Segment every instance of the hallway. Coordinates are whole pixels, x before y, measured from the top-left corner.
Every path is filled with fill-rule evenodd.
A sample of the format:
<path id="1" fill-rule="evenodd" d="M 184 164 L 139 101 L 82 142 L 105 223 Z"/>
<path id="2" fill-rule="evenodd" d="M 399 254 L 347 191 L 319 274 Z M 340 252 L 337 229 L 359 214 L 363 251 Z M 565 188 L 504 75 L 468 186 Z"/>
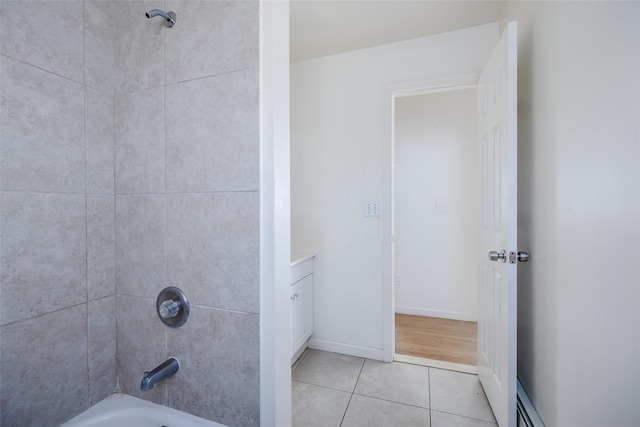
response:
<path id="1" fill-rule="evenodd" d="M 453 363 L 472 366 L 477 366 L 477 322 L 463 321 L 439 318 L 401 314 L 396 313 L 395 317 L 396 333 L 396 342 L 395 351 L 396 355 L 404 355 Z"/>

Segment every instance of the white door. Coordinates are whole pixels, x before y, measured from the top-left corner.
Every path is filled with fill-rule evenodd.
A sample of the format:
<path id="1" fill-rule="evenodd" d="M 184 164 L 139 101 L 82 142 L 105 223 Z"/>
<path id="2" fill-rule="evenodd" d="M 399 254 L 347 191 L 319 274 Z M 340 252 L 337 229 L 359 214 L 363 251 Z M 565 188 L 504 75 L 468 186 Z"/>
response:
<path id="1" fill-rule="evenodd" d="M 498 44 L 480 77 L 478 94 L 479 108 L 479 150 L 481 169 L 481 202 L 480 273 L 478 339 L 478 370 L 480 380 L 499 425 L 505 427 L 516 425 L 516 367 L 517 261 L 509 256 L 510 252 L 517 254 L 517 44 L 517 23 L 513 22 L 508 24 Z M 494 252 L 493 261 L 489 259 L 489 252 Z"/>

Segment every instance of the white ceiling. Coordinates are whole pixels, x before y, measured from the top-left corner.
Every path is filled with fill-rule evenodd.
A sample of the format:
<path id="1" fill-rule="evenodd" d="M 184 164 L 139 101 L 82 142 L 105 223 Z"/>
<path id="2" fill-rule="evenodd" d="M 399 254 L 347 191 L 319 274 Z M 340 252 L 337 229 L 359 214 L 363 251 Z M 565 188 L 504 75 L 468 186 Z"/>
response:
<path id="1" fill-rule="evenodd" d="M 290 59 L 294 62 L 431 35 L 498 21 L 500 17 L 501 1 L 468 1 L 448 0 L 442 1 L 420 0 L 411 1 L 401 0 L 349 0 L 292 0 L 290 4 Z"/>

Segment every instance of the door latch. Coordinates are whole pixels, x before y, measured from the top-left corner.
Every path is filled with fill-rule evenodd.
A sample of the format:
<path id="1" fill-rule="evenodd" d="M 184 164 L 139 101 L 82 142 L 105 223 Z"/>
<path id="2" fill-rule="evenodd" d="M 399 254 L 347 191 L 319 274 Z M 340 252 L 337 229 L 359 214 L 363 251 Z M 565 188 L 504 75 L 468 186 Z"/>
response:
<path id="1" fill-rule="evenodd" d="M 512 264 L 516 264 L 516 262 L 526 262 L 528 261 L 530 257 L 528 252 L 524 252 L 520 251 L 519 252 L 511 251 L 509 253 L 509 263 Z"/>

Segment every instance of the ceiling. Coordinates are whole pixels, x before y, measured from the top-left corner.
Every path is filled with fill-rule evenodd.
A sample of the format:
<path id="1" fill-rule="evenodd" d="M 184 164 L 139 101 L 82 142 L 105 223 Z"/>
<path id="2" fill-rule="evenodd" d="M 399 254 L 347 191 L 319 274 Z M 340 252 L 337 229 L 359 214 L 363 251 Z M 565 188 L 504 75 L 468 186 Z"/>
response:
<path id="1" fill-rule="evenodd" d="M 386 44 L 499 21 L 502 1 L 470 1 L 447 0 L 443 1 L 419 0 L 412 1 L 400 0 L 292 0 L 290 4 L 290 59 L 294 62 Z"/>

